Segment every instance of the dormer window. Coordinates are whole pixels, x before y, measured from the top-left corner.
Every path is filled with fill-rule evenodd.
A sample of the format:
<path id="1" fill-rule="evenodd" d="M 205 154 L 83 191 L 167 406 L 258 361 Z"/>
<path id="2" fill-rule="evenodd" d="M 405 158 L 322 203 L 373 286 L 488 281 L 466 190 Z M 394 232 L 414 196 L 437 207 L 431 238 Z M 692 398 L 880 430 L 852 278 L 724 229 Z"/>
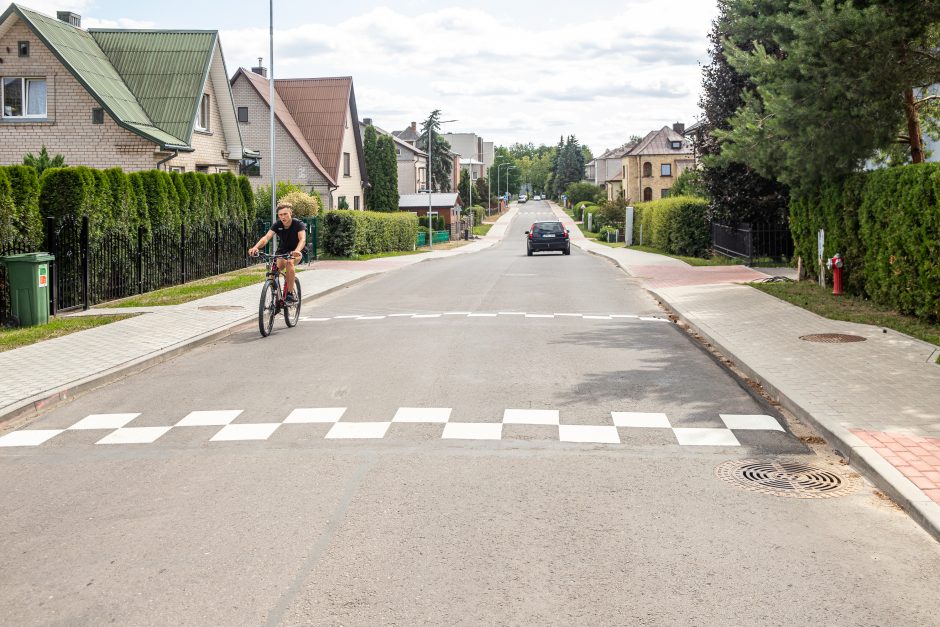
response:
<path id="1" fill-rule="evenodd" d="M 673 140 L 672 142 L 671 140 L 671 145 L 672 149 L 677 150 L 681 149 L 682 147 L 682 142 L 677 140 Z"/>
<path id="2" fill-rule="evenodd" d="M 203 94 L 196 116 L 195 125 L 196 130 L 207 132 L 211 129 L 209 127 L 210 115 L 210 99 L 208 94 Z"/>

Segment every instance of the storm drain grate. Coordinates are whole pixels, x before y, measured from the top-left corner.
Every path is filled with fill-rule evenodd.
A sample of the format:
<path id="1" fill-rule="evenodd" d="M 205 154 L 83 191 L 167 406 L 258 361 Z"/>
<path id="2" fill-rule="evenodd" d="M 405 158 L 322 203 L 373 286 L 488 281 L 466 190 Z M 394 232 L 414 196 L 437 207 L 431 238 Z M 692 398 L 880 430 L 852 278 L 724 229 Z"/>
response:
<path id="1" fill-rule="evenodd" d="M 828 333 L 822 334 L 814 334 L 802 336 L 800 339 L 807 342 L 824 343 L 849 343 L 862 342 L 866 341 L 866 338 L 860 336 L 848 334 Z"/>
<path id="2" fill-rule="evenodd" d="M 244 310 L 244 306 L 226 305 L 214 305 L 210 306 L 202 306 L 197 309 L 203 311 L 218 312 L 235 311 L 239 311 Z"/>
<path id="3" fill-rule="evenodd" d="M 716 474 L 720 479 L 749 490 L 779 496 L 797 498 L 829 498 L 849 494 L 857 489 L 857 483 L 854 479 L 845 477 L 831 471 L 794 461 L 766 460 L 731 460 L 716 467 Z"/>

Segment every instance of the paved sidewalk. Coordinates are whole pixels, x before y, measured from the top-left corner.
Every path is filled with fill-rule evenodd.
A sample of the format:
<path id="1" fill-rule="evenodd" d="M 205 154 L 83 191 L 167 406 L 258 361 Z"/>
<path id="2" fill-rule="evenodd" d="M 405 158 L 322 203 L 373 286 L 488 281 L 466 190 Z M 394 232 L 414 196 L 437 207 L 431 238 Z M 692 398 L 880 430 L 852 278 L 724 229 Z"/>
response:
<path id="1" fill-rule="evenodd" d="M 131 308 L 96 308 L 76 315 L 88 315 L 140 313 L 139 316 L 17 349 L 0 353 L 0 431 L 18 418 L 27 419 L 48 406 L 137 370 L 173 357 L 188 349 L 223 337 L 239 326 L 256 319 L 260 280 L 258 284 L 175 306 Z M 446 258 L 480 251 L 496 244 L 505 234 L 518 209 L 514 208 L 499 219 L 486 236 L 461 247 L 413 255 L 383 258 L 367 261 L 334 261 L 315 263 L 312 271 L 298 272 L 304 301 L 320 296 L 374 275 L 432 259 Z"/>
<path id="2" fill-rule="evenodd" d="M 899 333 L 871 326 L 829 320 L 739 283 L 768 278 L 766 274 L 741 266 L 693 267 L 669 257 L 620 248 L 611 248 L 584 238 L 572 219 L 556 206 L 556 214 L 569 226 L 574 244 L 589 252 L 608 257 L 643 284 L 689 326 L 720 350 L 795 415 L 815 425 L 832 445 L 908 511 L 926 529 L 940 540 L 940 365 L 935 363 L 939 348 Z M 862 343 L 822 344 L 800 340 L 802 336 L 823 333 L 851 334 L 866 338 Z"/>

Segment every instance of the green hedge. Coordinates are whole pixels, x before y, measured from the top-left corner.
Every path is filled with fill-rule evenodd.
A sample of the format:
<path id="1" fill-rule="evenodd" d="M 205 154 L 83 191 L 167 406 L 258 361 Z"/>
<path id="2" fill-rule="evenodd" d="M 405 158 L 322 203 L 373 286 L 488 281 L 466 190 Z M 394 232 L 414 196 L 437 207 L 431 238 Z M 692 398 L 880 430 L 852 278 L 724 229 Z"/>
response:
<path id="1" fill-rule="evenodd" d="M 398 251 L 413 250 L 418 232 L 418 220 L 414 214 L 361 211 L 335 210 L 324 212 L 322 224 L 322 245 L 327 254 L 343 257 Z"/>
<path id="2" fill-rule="evenodd" d="M 670 254 L 705 258 L 711 245 L 711 235 L 706 216 L 708 202 L 700 197 L 680 196 L 639 204 L 635 207 L 634 230 L 634 241 L 639 243 L 640 229 L 642 225 L 643 242 Z"/>
<path id="3" fill-rule="evenodd" d="M 40 247 L 43 236 L 43 225 L 39 207 L 39 178 L 34 167 L 20 165 L 0 167 L 0 250 L 16 242 L 22 245 Z"/>
<path id="4" fill-rule="evenodd" d="M 846 290 L 907 314 L 940 321 L 940 164 L 932 163 L 897 167 L 859 174 L 840 185 L 829 185 L 815 193 L 791 201 L 791 229 L 797 251 L 812 276 L 818 274 L 816 247 L 818 229 L 826 229 L 825 258 L 841 252 L 846 261 L 844 280 Z"/>

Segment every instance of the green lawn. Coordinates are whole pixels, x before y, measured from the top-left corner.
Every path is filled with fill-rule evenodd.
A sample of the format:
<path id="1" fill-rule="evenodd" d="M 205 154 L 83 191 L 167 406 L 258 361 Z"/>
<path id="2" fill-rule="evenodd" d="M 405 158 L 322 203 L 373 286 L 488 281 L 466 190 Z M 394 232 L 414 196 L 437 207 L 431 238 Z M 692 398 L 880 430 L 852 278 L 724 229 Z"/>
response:
<path id="1" fill-rule="evenodd" d="M 340 261 L 365 261 L 379 258 L 405 256 L 410 255 L 419 254 L 423 252 L 427 252 L 427 247 L 420 247 L 416 250 L 410 251 L 398 251 L 355 256 L 349 257 L 342 257 L 324 254 L 319 255 L 318 259 L 321 261 L 327 260 Z M 436 247 L 442 244 L 435 244 Z"/>
<path id="2" fill-rule="evenodd" d="M 479 236 L 485 236 L 489 232 L 493 225 L 494 224 L 489 224 L 483 223 L 485 224 L 478 225 L 473 227 L 473 234 Z"/>
<path id="3" fill-rule="evenodd" d="M 128 318 L 134 315 L 111 316 L 63 317 L 52 318 L 48 324 L 39 326 L 7 329 L 0 326 L 0 352 L 7 351 L 57 337 L 61 337 L 75 332 L 100 326 Z"/>
<path id="4" fill-rule="evenodd" d="M 121 300 L 102 304 L 101 307 L 143 307 L 175 305 L 199 299 L 239 288 L 261 283 L 267 267 L 263 264 L 253 267 L 176 286 L 166 288 Z"/>
<path id="5" fill-rule="evenodd" d="M 833 296 L 830 288 L 824 289 L 810 281 L 781 283 L 752 283 L 751 286 L 776 297 L 830 319 L 873 325 L 892 329 L 936 345 L 940 346 L 940 323 L 934 323 L 911 316 L 905 315 L 857 297 L 849 296 Z"/>

